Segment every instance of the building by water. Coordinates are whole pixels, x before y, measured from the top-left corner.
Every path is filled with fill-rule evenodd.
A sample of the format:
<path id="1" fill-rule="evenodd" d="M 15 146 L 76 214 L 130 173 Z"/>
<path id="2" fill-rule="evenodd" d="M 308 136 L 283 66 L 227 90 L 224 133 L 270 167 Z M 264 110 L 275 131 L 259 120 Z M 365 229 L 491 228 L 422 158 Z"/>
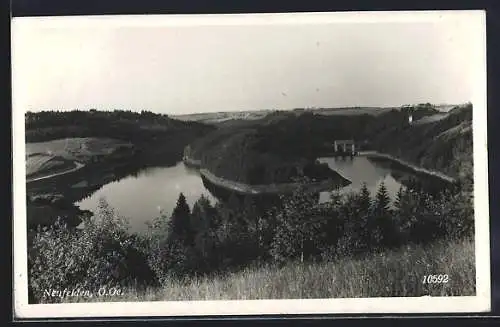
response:
<path id="1" fill-rule="evenodd" d="M 336 153 L 341 154 L 356 155 L 356 146 L 354 140 L 335 140 L 333 145 L 335 154 Z"/>

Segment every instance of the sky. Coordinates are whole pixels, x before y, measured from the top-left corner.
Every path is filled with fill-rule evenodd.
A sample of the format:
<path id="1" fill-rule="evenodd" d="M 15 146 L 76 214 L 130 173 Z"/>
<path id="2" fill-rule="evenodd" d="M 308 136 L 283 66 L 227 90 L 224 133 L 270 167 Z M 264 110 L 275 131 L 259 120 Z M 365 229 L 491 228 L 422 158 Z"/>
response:
<path id="1" fill-rule="evenodd" d="M 470 101 L 474 96 L 477 71 L 482 59 L 482 16 L 463 13 L 442 13 L 430 15 L 390 14 L 377 16 L 361 15 L 293 15 L 174 17 L 170 16 L 78 17 L 14 18 L 12 28 L 13 105 L 15 110 L 33 111 L 46 110 L 101 109 L 147 110 L 168 114 L 184 114 L 205 112 L 322 107 L 391 106 L 426 102 L 458 104 Z"/>

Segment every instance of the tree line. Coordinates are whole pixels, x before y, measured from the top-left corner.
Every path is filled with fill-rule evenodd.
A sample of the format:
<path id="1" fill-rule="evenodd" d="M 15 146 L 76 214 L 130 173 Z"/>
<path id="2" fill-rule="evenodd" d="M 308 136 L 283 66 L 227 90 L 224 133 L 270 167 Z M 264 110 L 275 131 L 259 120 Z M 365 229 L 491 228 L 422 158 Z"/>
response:
<path id="1" fill-rule="evenodd" d="M 33 301 L 40 301 L 41 292 L 51 285 L 69 286 L 82 285 L 88 288 L 106 284 L 137 287 L 159 287 L 170 279 L 185 280 L 194 275 L 226 274 L 251 265 L 273 264 L 279 266 L 291 261 L 303 262 L 334 261 L 350 257 L 364 256 L 409 244 L 424 244 L 440 239 L 450 240 L 473 237 L 474 226 L 472 200 L 466 191 L 445 191 L 438 195 L 431 195 L 416 188 L 401 187 L 395 201 L 391 201 L 386 186 L 381 184 L 376 194 L 370 194 L 365 184 L 360 191 L 344 195 L 334 192 L 327 203 L 318 203 L 316 196 L 300 188 L 291 195 L 281 197 L 276 205 L 265 205 L 251 197 L 239 198 L 232 196 L 227 200 L 213 204 L 203 196 L 190 208 L 183 194 L 179 195 L 177 204 L 171 215 L 162 215 L 154 220 L 147 235 L 128 234 L 125 222 L 115 215 L 103 200 L 97 217 L 86 218 L 83 230 L 73 231 L 57 224 L 45 230 L 39 229 L 33 239 L 28 253 L 30 294 Z"/>
<path id="2" fill-rule="evenodd" d="M 193 159 L 200 160 L 203 166 L 218 176 L 240 182 L 251 184 L 265 184 L 287 182 L 299 175 L 297 172 L 307 164 L 315 174 L 309 174 L 325 178 L 324 169 L 315 163 L 315 158 L 333 153 L 333 140 L 350 139 L 356 141 L 358 150 L 375 150 L 388 153 L 418 165 L 422 164 L 426 168 L 439 170 L 454 176 L 461 174 L 452 159 L 458 153 L 462 153 L 465 161 L 471 155 L 472 143 L 471 133 L 463 133 L 451 134 L 447 137 L 437 138 L 448 130 L 453 131 L 458 125 L 470 123 L 472 108 L 467 106 L 459 112 L 454 112 L 444 119 L 426 124 L 410 125 L 407 114 L 412 113 L 414 121 L 440 112 L 430 104 L 420 104 L 415 106 L 406 106 L 376 115 L 365 114 L 355 115 L 334 115 L 330 116 L 306 112 L 297 116 L 288 112 L 275 112 L 244 127 L 230 127 L 220 128 L 197 140 L 191 144 Z"/>
<path id="3" fill-rule="evenodd" d="M 27 112 L 25 116 L 26 136 L 26 142 L 38 142 L 67 137 L 107 137 L 127 140 L 135 143 L 146 142 L 166 136 L 172 137 L 181 132 L 189 132 L 198 136 L 214 129 L 214 127 L 196 122 L 185 122 L 170 118 L 168 115 L 155 113 L 148 111 L 135 112 L 128 110 L 101 111 L 92 109 L 88 111 L 83 110 Z"/>
<path id="4" fill-rule="evenodd" d="M 196 122 L 184 122 L 170 118 L 166 115 L 153 113 L 148 111 L 136 112 L 120 110 L 108 111 L 89 110 L 91 111 L 75 110 L 71 111 L 56 111 L 28 112 L 25 116 L 26 129 L 25 136 L 26 142 L 41 142 L 64 138 L 95 137 L 111 138 L 131 142 L 135 147 L 136 160 L 145 164 L 173 164 L 181 160 L 184 147 L 188 144 L 214 130 L 215 127 Z"/>

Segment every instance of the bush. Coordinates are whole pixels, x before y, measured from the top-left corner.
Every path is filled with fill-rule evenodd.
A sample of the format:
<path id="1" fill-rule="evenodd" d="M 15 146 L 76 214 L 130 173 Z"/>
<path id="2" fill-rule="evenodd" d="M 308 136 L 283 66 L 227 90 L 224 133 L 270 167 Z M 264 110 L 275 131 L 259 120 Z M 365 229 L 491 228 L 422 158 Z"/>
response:
<path id="1" fill-rule="evenodd" d="M 300 258 L 301 261 L 311 258 L 319 254 L 325 240 L 325 229 L 329 217 L 324 214 L 316 202 L 315 196 L 307 192 L 301 185 L 292 195 L 287 197 L 283 197 L 283 207 L 277 214 L 276 218 L 277 224 L 271 248 L 271 256 L 277 261 L 283 263 L 291 259 Z M 304 179 L 303 183 L 309 182 Z"/>
<path id="2" fill-rule="evenodd" d="M 30 290 L 35 301 L 52 302 L 59 302 L 60 298 L 45 297 L 45 292 L 52 290 L 73 289 L 78 288 L 94 292 L 103 287 L 111 287 L 144 286 L 156 284 L 156 278 L 146 260 L 146 249 L 145 240 L 136 235 L 129 235 L 125 221 L 116 216 L 105 200 L 101 199 L 98 213 L 95 217 L 87 218 L 84 222 L 84 228 L 80 230 L 70 229 L 59 220 L 47 230 L 38 230 L 34 236 L 28 255 L 29 279 Z"/>
<path id="3" fill-rule="evenodd" d="M 449 192 L 436 196 L 402 187 L 392 208 L 385 188 L 382 184 L 377 193 L 372 197 L 365 186 L 360 192 L 342 196 L 333 192 L 331 202 L 318 205 L 316 197 L 300 188 L 290 196 L 284 197 L 278 205 L 266 209 L 247 197 L 242 202 L 235 197 L 214 206 L 204 197 L 200 198 L 191 210 L 181 193 L 172 217 L 162 216 L 157 218 L 148 237 L 128 234 L 126 222 L 116 215 L 106 202 L 102 199 L 97 216 L 86 219 L 82 230 L 69 229 L 59 221 L 49 229 L 36 231 L 28 255 L 30 295 L 35 302 L 53 302 L 61 299 L 43 298 L 45 290 L 79 288 L 93 290 L 102 286 L 140 289 L 154 284 L 172 285 L 173 280 L 182 281 L 201 275 L 213 276 L 247 267 L 255 263 L 260 266 L 270 260 L 279 265 L 285 265 L 291 261 L 337 261 L 355 257 L 362 257 L 371 252 L 384 252 L 389 248 L 406 244 L 435 242 L 439 238 L 446 242 L 458 242 L 466 237 L 472 242 L 473 222 L 472 199 L 464 192 Z"/>

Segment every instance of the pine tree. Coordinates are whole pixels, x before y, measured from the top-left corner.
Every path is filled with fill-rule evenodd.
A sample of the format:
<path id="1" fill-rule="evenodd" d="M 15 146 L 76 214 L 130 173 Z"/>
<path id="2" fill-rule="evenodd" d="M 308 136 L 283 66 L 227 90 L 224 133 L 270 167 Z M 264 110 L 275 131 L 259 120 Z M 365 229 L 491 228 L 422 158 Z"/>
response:
<path id="1" fill-rule="evenodd" d="M 196 234 L 200 232 L 204 232 L 210 228 L 210 217 L 208 217 L 209 212 L 210 208 L 210 202 L 203 196 L 202 196 L 194 203 L 191 215 L 191 220 L 190 222 L 192 227 L 192 231 Z"/>
<path id="2" fill-rule="evenodd" d="M 367 187 L 366 183 L 363 183 L 362 187 L 360 191 L 359 200 L 360 208 L 362 212 L 367 214 L 369 211 L 371 207 L 371 196 L 370 192 Z"/>
<path id="3" fill-rule="evenodd" d="M 405 192 L 403 186 L 400 186 L 400 187 L 396 195 L 396 198 L 394 203 L 395 209 L 400 212 L 404 204 L 404 200 Z"/>
<path id="4" fill-rule="evenodd" d="M 380 185 L 376 194 L 374 205 L 374 210 L 376 214 L 381 214 L 379 215 L 386 214 L 390 209 L 390 203 L 391 201 L 386 187 L 384 182 L 383 181 Z"/>
<path id="5" fill-rule="evenodd" d="M 193 230 L 191 225 L 190 216 L 191 216 L 190 209 L 186 201 L 186 199 L 182 192 L 180 193 L 177 202 L 176 206 L 173 211 L 169 224 L 169 239 L 173 240 L 177 240 L 186 245 L 191 245 L 193 238 Z"/>
<path id="6" fill-rule="evenodd" d="M 370 242 L 376 249 L 379 246 L 385 246 L 389 245 L 393 233 L 392 228 L 392 221 L 390 206 L 391 201 L 385 184 L 382 182 L 379 187 L 375 197 L 375 201 L 373 203 L 373 218 L 372 216 L 369 222 Z"/>
<path id="7" fill-rule="evenodd" d="M 372 204 L 371 195 L 367 187 L 366 183 L 363 183 L 362 187 L 357 195 L 356 200 L 356 216 L 358 217 L 353 217 L 355 224 L 354 228 L 355 246 L 355 250 L 365 250 L 368 246 L 369 242 L 368 227 L 369 221 L 371 214 L 371 208 Z"/>
<path id="8" fill-rule="evenodd" d="M 247 225 L 253 225 L 253 227 L 257 228 L 256 223 L 257 223 L 258 213 L 257 207 L 254 199 L 250 196 L 245 196 L 243 203 L 243 209 L 245 216 Z"/>
<path id="9" fill-rule="evenodd" d="M 416 219 L 414 211 L 416 204 L 412 203 L 414 191 L 410 189 L 405 189 L 402 185 L 398 190 L 394 204 L 395 209 L 394 212 L 394 218 L 395 230 L 397 233 L 399 243 L 406 243 L 410 238 L 410 234 L 414 223 Z"/>
<path id="10" fill-rule="evenodd" d="M 193 206 L 191 217 L 191 222 L 194 242 L 193 245 L 196 256 L 195 258 L 197 267 L 201 269 L 209 269 L 215 266 L 217 259 L 212 252 L 217 245 L 217 233 L 218 221 L 219 221 L 216 209 L 211 204 L 208 198 L 202 195 Z"/>
<path id="11" fill-rule="evenodd" d="M 395 202 L 394 200 L 395 216 L 395 222 L 397 226 L 399 231 L 402 232 L 403 230 L 403 223 L 405 219 L 404 214 L 405 216 L 405 206 L 407 203 L 408 191 L 406 191 L 403 187 L 401 185 L 396 195 Z"/>

